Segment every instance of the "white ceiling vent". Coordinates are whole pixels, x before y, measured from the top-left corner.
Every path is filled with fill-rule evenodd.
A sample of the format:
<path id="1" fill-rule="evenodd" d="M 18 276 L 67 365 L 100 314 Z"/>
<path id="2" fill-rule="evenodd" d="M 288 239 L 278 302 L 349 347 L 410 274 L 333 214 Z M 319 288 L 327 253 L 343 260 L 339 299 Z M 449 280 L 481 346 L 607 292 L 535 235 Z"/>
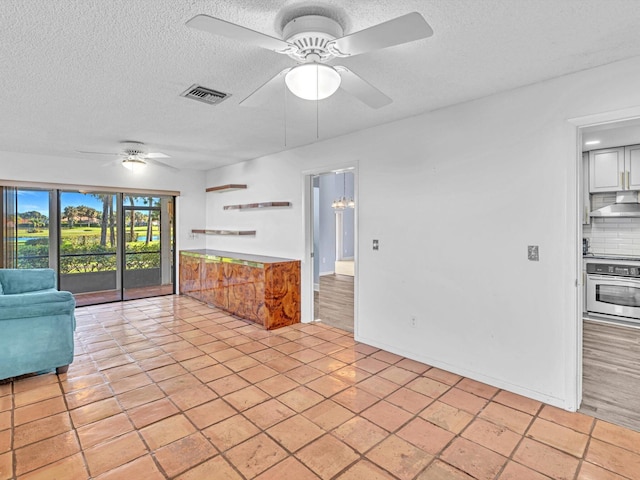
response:
<path id="1" fill-rule="evenodd" d="M 216 105 L 220 103 L 232 95 L 225 93 L 194 84 L 180 95 L 186 98 L 189 98 L 203 102 L 212 105 Z"/>

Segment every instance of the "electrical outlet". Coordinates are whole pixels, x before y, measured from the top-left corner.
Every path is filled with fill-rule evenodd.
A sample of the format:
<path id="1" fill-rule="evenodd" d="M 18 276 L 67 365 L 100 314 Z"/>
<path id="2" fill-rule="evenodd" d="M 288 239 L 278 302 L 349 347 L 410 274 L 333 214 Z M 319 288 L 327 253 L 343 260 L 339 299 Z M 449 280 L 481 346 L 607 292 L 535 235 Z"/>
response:
<path id="1" fill-rule="evenodd" d="M 531 261 L 539 261 L 539 246 L 535 245 L 529 245 L 528 248 L 528 260 Z"/>
<path id="2" fill-rule="evenodd" d="M 413 328 L 417 328 L 417 320 L 416 316 L 411 316 L 410 319 L 410 326 Z"/>
<path id="3" fill-rule="evenodd" d="M 379 240 L 375 239 L 373 241 L 373 250 L 375 251 L 379 250 Z"/>

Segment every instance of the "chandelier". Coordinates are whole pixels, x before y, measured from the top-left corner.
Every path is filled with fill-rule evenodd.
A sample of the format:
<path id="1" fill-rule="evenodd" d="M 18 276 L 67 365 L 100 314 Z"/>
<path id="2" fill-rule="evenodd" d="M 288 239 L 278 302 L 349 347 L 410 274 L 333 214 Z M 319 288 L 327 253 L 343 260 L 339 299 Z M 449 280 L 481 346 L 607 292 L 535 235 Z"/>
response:
<path id="1" fill-rule="evenodd" d="M 346 173 L 343 172 L 343 193 L 342 197 L 340 197 L 334 200 L 331 205 L 335 211 L 342 211 L 346 208 L 355 208 L 355 202 L 352 196 L 348 201 L 346 195 Z"/>

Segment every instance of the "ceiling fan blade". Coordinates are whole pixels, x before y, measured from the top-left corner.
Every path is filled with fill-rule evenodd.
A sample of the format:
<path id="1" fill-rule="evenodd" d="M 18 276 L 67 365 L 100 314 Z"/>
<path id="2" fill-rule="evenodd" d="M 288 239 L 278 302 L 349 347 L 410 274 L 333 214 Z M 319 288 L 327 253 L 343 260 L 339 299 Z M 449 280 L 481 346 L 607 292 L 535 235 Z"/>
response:
<path id="1" fill-rule="evenodd" d="M 288 53 L 297 51 L 297 47 L 294 45 L 279 39 L 267 35 L 208 15 L 200 14 L 187 21 L 185 26 L 214 34 L 237 40 L 279 53 Z"/>
<path id="2" fill-rule="evenodd" d="M 170 158 L 170 156 L 166 154 L 159 152 L 150 152 L 145 155 L 145 158 Z"/>
<path id="3" fill-rule="evenodd" d="M 165 168 L 176 171 L 179 171 L 179 169 L 165 163 L 148 157 L 144 157 L 144 162 L 148 163 L 148 164 L 156 166 Z"/>
<path id="4" fill-rule="evenodd" d="M 239 103 L 242 106 L 255 107 L 264 103 L 266 99 L 270 98 L 272 95 L 277 94 L 278 87 L 283 88 L 284 82 L 284 75 L 292 68 L 285 68 L 252 92 Z"/>
<path id="5" fill-rule="evenodd" d="M 109 167 L 117 165 L 121 163 L 123 161 L 120 159 L 115 159 L 101 165 L 101 167 Z"/>
<path id="6" fill-rule="evenodd" d="M 104 155 L 115 156 L 122 155 L 119 153 L 99 152 L 91 151 L 80 151 L 76 150 L 76 152 L 81 153 L 87 154 Z"/>
<path id="7" fill-rule="evenodd" d="M 340 87 L 348 93 L 354 96 L 370 107 L 377 109 L 392 103 L 392 99 L 350 70 L 343 66 L 336 66 L 335 68 L 339 73 L 341 77 L 341 82 Z"/>
<path id="8" fill-rule="evenodd" d="M 433 30 L 419 13 L 413 12 L 382 23 L 329 42 L 328 49 L 337 56 L 351 56 L 406 43 L 433 36 Z"/>

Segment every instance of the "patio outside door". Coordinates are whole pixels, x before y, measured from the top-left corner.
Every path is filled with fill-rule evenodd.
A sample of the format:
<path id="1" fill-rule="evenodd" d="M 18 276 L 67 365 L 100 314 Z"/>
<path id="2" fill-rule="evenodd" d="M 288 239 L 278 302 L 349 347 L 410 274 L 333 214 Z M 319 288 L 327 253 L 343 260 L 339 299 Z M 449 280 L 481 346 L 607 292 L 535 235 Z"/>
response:
<path id="1" fill-rule="evenodd" d="M 173 210 L 174 200 L 172 196 L 144 196 L 136 194 L 127 194 L 95 192 L 62 191 L 59 198 L 60 238 L 59 270 L 60 274 L 60 289 L 73 292 L 78 305 L 87 305 L 170 294 L 174 293 L 173 270 Z"/>
<path id="2" fill-rule="evenodd" d="M 165 196 L 141 196 L 125 195 L 123 204 L 124 218 L 123 229 L 125 250 L 124 254 L 125 258 L 123 276 L 123 298 L 127 300 L 173 293 L 173 198 Z"/>
<path id="3" fill-rule="evenodd" d="M 121 255 L 119 249 L 119 194 L 100 192 L 59 191 L 59 285 L 61 290 L 66 290 L 73 293 L 79 306 L 122 300 L 121 277 Z"/>

